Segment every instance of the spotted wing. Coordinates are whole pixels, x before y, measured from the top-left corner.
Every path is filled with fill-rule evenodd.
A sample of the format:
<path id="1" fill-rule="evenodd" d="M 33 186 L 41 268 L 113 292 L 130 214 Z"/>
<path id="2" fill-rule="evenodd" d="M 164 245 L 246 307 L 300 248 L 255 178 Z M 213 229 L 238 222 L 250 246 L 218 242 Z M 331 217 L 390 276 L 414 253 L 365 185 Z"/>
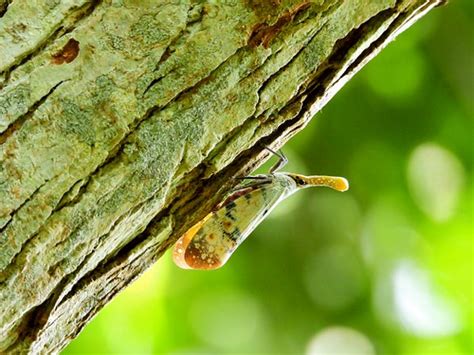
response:
<path id="1" fill-rule="evenodd" d="M 236 249 L 258 225 L 282 198 L 285 192 L 282 186 L 271 181 L 265 184 L 261 184 L 256 188 L 252 188 L 248 192 L 242 189 L 233 193 L 219 209 L 211 213 L 185 233 L 176 244 L 173 257 L 176 264 L 182 268 L 193 269 L 215 269 L 221 267 L 230 257 Z"/>

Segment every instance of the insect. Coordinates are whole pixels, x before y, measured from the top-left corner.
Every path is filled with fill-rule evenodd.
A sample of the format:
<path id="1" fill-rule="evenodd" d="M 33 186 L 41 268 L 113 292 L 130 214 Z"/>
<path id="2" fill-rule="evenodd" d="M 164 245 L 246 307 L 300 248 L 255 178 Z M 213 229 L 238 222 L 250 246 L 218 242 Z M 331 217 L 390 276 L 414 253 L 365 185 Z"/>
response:
<path id="1" fill-rule="evenodd" d="M 176 243 L 173 253 L 173 259 L 176 265 L 185 269 L 211 270 L 219 268 L 224 265 L 238 247 L 264 219 L 278 203 L 297 191 L 306 187 L 319 186 L 329 187 L 338 191 L 347 191 L 349 184 L 345 178 L 328 176 L 307 176 L 277 171 L 287 163 L 287 159 L 281 152 L 277 153 L 267 148 L 271 152 L 280 158 L 267 174 L 243 177 L 239 179 L 251 180 L 250 182 L 239 186 L 231 192 L 227 198 L 215 207 L 213 211 L 187 231 Z"/>

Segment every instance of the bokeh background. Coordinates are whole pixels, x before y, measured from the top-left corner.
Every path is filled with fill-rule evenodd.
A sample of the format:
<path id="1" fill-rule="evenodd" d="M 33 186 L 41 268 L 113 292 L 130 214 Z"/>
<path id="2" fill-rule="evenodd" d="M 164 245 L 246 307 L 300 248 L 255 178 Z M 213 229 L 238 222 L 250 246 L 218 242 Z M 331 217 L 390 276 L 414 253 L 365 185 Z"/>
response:
<path id="1" fill-rule="evenodd" d="M 307 128 L 283 148 L 290 161 L 285 170 L 309 174 L 345 175 L 351 183 L 351 191 L 340 193 L 327 189 L 311 189 L 298 193 L 278 207 L 240 248 L 224 268 L 213 272 L 184 271 L 174 266 L 169 253 L 105 308 L 62 354 L 109 353 L 153 354 L 226 353 L 368 354 L 473 354 L 473 210 L 474 26 L 474 0 L 457 0 L 430 14 L 402 35 L 356 76 L 317 116 Z"/>

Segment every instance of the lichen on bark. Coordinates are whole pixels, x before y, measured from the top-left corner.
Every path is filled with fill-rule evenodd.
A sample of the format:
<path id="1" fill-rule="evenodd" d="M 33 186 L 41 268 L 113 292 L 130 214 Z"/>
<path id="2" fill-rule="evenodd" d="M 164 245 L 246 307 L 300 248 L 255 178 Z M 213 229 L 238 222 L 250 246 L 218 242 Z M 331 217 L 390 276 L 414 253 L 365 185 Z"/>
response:
<path id="1" fill-rule="evenodd" d="M 234 183 L 233 176 L 249 172 L 264 156 L 264 145 L 280 146 L 305 125 L 309 120 L 356 71 L 403 29 L 441 2 L 437 0 L 354 0 L 202 1 L 64 0 L 0 1 L 0 351 L 57 352 L 66 345 L 104 304 L 154 262 L 181 233 L 207 213 Z"/>

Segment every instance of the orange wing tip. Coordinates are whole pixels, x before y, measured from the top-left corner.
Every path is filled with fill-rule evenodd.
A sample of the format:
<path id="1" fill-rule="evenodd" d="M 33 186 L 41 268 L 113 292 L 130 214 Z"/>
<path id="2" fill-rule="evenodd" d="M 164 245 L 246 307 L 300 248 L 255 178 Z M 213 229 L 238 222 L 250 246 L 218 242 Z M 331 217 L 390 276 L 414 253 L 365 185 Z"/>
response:
<path id="1" fill-rule="evenodd" d="M 180 238 L 176 243 L 173 250 L 173 262 L 179 267 L 183 269 L 206 270 L 214 270 L 223 266 L 228 258 L 224 259 L 207 250 L 208 244 L 197 248 L 196 241 L 196 235 L 200 230 L 203 225 L 212 215 L 212 212 L 203 219 L 197 223 L 186 232 Z"/>
<path id="2" fill-rule="evenodd" d="M 193 238 L 207 219 L 209 218 L 210 214 L 202 220 L 197 223 L 186 232 L 180 238 L 176 243 L 173 250 L 173 260 L 176 265 L 181 268 L 186 269 L 193 269 L 187 262 L 185 257 L 186 255 L 186 251 Z"/>
<path id="3" fill-rule="evenodd" d="M 179 267 L 183 269 L 204 270 L 214 270 L 219 268 L 224 265 L 226 260 L 224 261 L 218 258 L 211 254 L 203 254 L 199 251 L 194 248 L 191 240 L 186 240 L 185 235 L 179 239 L 174 248 L 173 253 L 173 260 L 175 264 Z"/>
<path id="4" fill-rule="evenodd" d="M 209 257 L 202 258 L 200 255 L 187 254 L 185 257 L 186 261 L 186 265 L 188 266 L 188 269 L 199 270 L 214 270 L 218 269 L 223 266 L 226 262 L 221 262 L 220 260 Z"/>
<path id="5" fill-rule="evenodd" d="M 173 260 L 175 264 L 179 267 L 183 269 L 191 269 L 191 268 L 187 263 L 185 259 L 186 246 L 184 244 L 184 237 L 186 236 L 182 236 L 175 245 L 173 251 Z"/>

